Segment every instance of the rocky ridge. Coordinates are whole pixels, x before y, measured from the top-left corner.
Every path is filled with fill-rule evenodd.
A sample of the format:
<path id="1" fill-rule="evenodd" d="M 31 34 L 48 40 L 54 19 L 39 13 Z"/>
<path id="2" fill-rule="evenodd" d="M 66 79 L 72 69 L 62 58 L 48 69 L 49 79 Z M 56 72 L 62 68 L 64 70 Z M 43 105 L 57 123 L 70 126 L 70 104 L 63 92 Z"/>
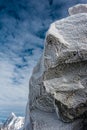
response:
<path id="1" fill-rule="evenodd" d="M 69 9 L 69 14 L 72 16 L 69 16 L 61 20 L 55 21 L 57 22 L 52 23 L 46 35 L 45 41 L 44 52 L 37 65 L 34 69 L 29 84 L 29 97 L 27 105 L 25 121 L 24 130 L 85 130 L 87 127 L 87 13 L 86 9 L 87 5 L 78 5 Z M 82 7 L 84 6 L 85 8 Z"/>

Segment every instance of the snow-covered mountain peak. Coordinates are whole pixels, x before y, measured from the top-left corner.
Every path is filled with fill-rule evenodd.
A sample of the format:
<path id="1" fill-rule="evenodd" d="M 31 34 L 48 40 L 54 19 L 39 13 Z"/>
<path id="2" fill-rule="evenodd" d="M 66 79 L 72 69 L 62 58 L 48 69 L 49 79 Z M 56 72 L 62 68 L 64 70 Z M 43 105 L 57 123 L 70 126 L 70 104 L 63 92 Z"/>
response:
<path id="1" fill-rule="evenodd" d="M 12 112 L 8 118 L 2 126 L 1 130 L 22 130 L 22 129 L 24 122 L 24 117 L 18 117 Z"/>

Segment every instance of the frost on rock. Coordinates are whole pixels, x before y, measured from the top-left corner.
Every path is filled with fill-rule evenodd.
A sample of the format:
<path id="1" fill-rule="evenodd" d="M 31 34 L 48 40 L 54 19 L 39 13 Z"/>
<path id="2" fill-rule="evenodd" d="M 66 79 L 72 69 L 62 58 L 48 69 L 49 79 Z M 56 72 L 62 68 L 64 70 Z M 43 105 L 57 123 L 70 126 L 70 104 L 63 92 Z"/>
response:
<path id="1" fill-rule="evenodd" d="M 79 4 L 77 5 L 76 5 L 70 8 L 69 8 L 68 12 L 69 10 L 69 15 L 72 15 L 80 13 L 87 13 L 87 4 Z"/>
<path id="2" fill-rule="evenodd" d="M 52 23 L 46 35 L 45 41 L 45 45 L 43 54 L 38 63 L 36 67 L 34 68 L 32 76 L 30 80 L 29 87 L 29 98 L 28 105 L 26 113 L 26 115 L 28 115 L 31 117 L 26 118 L 25 123 L 28 122 L 25 126 L 24 130 L 28 130 L 26 126 L 31 126 L 30 130 L 80 130 L 85 129 L 86 124 L 83 122 L 87 121 L 87 67 L 87 13 L 78 13 L 80 14 L 73 15 L 58 21 Z"/>

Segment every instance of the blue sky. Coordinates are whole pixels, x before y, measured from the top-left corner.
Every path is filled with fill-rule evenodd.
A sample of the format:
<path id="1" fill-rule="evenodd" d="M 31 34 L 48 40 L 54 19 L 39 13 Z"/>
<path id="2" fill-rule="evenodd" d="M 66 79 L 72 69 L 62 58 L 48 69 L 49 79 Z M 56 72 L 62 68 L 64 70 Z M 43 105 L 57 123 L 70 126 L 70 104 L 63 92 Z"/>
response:
<path id="1" fill-rule="evenodd" d="M 25 106 L 27 100 L 28 94 L 28 89 L 29 79 L 31 75 L 33 67 L 35 66 L 43 51 L 45 34 L 50 24 L 51 23 L 56 20 L 67 16 L 68 14 L 67 9 L 71 6 L 78 3 L 87 3 L 86 0 L 52 0 L 4 0 L 0 0 L 0 107 L 3 106 L 14 105 L 17 106 Z"/>

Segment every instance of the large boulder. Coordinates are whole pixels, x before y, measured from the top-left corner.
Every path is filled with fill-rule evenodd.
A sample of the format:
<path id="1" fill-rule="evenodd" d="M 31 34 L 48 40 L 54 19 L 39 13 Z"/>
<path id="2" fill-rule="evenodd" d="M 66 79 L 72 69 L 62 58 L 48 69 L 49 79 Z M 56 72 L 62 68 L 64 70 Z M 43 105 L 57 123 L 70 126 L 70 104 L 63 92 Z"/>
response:
<path id="1" fill-rule="evenodd" d="M 34 68 L 32 76 L 30 80 L 29 87 L 29 98 L 28 105 L 26 113 L 27 113 L 26 124 L 24 130 L 28 130 L 28 126 L 31 125 L 31 126 L 30 130 L 76 130 L 81 130 L 83 129 L 83 125 L 85 121 L 83 121 L 85 114 L 87 111 L 87 14 L 85 13 L 80 13 L 68 17 L 58 21 L 52 23 L 46 35 L 45 41 L 45 45 L 43 54 L 38 63 L 36 67 Z"/>
<path id="2" fill-rule="evenodd" d="M 72 121 L 83 114 L 87 109 L 87 34 L 86 36 L 87 28 L 87 15 L 86 13 L 84 14 L 79 14 L 71 16 L 59 21 L 57 21 L 51 25 L 50 29 L 49 29 L 47 34 L 45 47 L 44 52 L 44 64 L 46 69 L 44 76 L 44 81 L 43 81 L 46 92 L 50 93 L 54 97 L 55 101 L 55 105 L 58 109 L 59 112 L 58 113 L 65 122 L 69 122 Z"/>

